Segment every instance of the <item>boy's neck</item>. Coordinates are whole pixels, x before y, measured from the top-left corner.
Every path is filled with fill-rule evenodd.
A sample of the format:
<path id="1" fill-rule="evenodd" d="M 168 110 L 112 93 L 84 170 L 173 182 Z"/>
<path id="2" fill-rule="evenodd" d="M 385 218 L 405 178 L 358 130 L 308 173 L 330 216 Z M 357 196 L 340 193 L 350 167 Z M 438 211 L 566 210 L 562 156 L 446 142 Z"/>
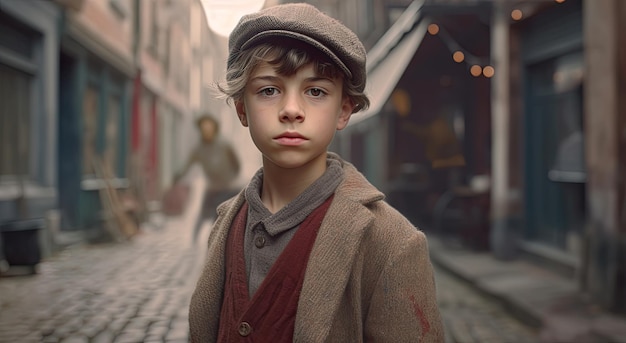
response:
<path id="1" fill-rule="evenodd" d="M 326 164 L 314 166 L 302 166 L 298 168 L 285 169 L 264 161 L 264 166 L 261 199 L 266 208 L 272 213 L 277 212 L 296 198 L 314 182 L 326 172 Z"/>

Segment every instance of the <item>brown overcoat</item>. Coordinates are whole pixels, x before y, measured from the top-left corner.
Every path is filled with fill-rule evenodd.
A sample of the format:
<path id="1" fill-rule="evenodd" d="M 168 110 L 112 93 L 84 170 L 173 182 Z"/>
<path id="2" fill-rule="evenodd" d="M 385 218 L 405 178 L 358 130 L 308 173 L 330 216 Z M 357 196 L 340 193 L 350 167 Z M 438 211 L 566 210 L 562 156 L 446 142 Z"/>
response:
<path id="1" fill-rule="evenodd" d="M 443 342 L 443 328 L 436 300 L 434 277 L 425 236 L 397 211 L 383 201 L 384 195 L 373 186 L 348 162 L 342 161 L 346 177 L 336 191 L 334 199 L 321 226 L 309 260 L 298 306 L 293 342 L 394 342 Z M 191 342 L 216 342 L 224 282 L 226 238 L 232 221 L 245 200 L 243 192 L 218 208 L 219 215 L 209 238 L 206 263 L 191 300 L 189 315 Z M 329 153 L 330 158 L 340 158 Z"/>

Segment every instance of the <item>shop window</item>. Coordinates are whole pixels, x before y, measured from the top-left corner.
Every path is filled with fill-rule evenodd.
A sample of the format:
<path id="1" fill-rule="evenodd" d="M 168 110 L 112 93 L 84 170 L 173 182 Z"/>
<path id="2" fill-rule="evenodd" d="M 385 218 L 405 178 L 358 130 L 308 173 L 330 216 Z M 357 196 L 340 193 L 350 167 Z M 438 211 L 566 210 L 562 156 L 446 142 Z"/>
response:
<path id="1" fill-rule="evenodd" d="M 583 63 L 582 52 L 565 56 L 556 60 L 552 80 L 556 94 L 555 105 L 557 120 L 556 130 L 557 138 L 557 149 L 549 175 L 550 180 L 561 182 L 584 182 L 586 179 L 583 136 L 582 97 Z"/>
<path id="2" fill-rule="evenodd" d="M 585 190 L 586 174 L 584 149 L 583 100 L 583 75 L 584 65 L 582 51 L 577 51 L 558 56 L 529 67 L 528 74 L 527 132 L 526 177 L 526 202 L 529 239 L 573 253 L 578 253 L 578 243 L 582 238 L 582 233 L 585 220 Z"/>
<path id="3" fill-rule="evenodd" d="M 34 59 L 37 34 L 27 27 L 6 15 L 0 9 L 0 182 L 13 182 L 22 177 L 29 178 L 33 168 L 34 146 L 32 142 L 34 138 L 31 133 L 31 123 L 34 114 L 32 104 L 36 93 L 34 85 L 37 68 Z"/>
<path id="4" fill-rule="evenodd" d="M 114 175 L 117 174 L 118 168 L 118 157 L 120 137 L 119 131 L 120 127 L 120 100 L 118 96 L 113 95 L 109 97 L 105 131 L 105 142 L 104 161 L 105 165 Z"/>
<path id="5" fill-rule="evenodd" d="M 83 101 L 83 142 L 82 140 L 83 150 L 82 154 L 83 156 L 83 175 L 88 178 L 94 177 L 94 166 L 96 154 L 98 114 L 98 89 L 92 85 L 89 85 L 85 90 Z"/>
<path id="6" fill-rule="evenodd" d="M 13 68 L 0 64 L 0 175 L 1 181 L 10 180 L 16 180 L 18 176 L 28 175 L 30 170 L 31 150 L 31 135 L 30 131 L 31 125 L 31 96 L 32 76 Z"/>

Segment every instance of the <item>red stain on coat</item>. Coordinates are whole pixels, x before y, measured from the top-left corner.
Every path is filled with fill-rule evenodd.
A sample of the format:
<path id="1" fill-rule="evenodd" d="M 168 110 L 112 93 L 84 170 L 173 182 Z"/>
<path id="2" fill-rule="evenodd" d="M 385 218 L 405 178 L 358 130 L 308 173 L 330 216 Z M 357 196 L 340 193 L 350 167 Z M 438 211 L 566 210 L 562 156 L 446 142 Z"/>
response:
<path id="1" fill-rule="evenodd" d="M 420 322 L 422 330 L 421 335 L 422 339 L 425 335 L 425 334 L 429 332 L 431 327 L 423 311 L 419 306 L 416 300 L 414 295 L 410 295 L 410 299 L 413 306 L 415 316 L 417 317 Z"/>

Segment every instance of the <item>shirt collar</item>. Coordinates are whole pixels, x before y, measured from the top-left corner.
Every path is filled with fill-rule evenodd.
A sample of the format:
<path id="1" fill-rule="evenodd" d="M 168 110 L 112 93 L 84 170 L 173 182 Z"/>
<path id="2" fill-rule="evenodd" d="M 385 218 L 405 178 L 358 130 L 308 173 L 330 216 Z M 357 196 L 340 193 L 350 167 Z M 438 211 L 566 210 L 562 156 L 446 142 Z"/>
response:
<path id="1" fill-rule="evenodd" d="M 248 217 L 248 228 L 255 227 L 261 222 L 268 233 L 273 236 L 297 226 L 311 213 L 326 200 L 329 196 L 333 194 L 338 186 L 344 180 L 344 172 L 340 161 L 336 159 L 327 159 L 327 168 L 324 174 L 321 176 L 292 201 L 276 213 L 272 214 L 265 206 L 262 202 L 260 196 L 262 188 L 263 172 L 262 168 L 255 174 L 245 191 L 246 200 L 249 204 Z"/>

